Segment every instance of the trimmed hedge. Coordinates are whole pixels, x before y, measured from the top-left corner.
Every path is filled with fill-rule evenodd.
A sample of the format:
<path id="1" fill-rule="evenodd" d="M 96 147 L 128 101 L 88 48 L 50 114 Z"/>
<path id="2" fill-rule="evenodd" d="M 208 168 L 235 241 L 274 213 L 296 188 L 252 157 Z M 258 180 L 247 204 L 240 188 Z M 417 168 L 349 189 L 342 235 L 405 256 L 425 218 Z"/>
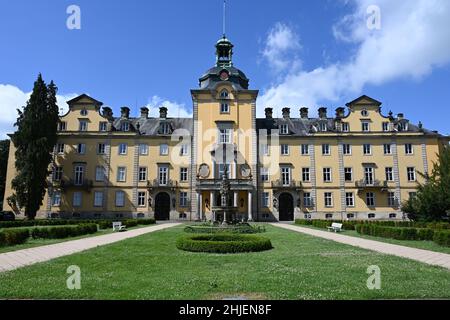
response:
<path id="1" fill-rule="evenodd" d="M 29 230 L 27 229 L 14 229 L 9 230 L 6 230 L 0 231 L 0 246 L 11 246 L 25 243 L 29 237 L 30 235 Z"/>
<path id="2" fill-rule="evenodd" d="M 434 232 L 433 241 L 438 244 L 442 246 L 450 247 L 450 230 L 443 230 L 439 231 L 436 231 Z"/>
<path id="3" fill-rule="evenodd" d="M 359 222 L 355 221 L 351 221 L 331 220 L 309 220 L 297 219 L 296 221 L 295 219 L 295 224 L 302 225 L 306 225 L 313 226 L 319 228 L 325 228 L 329 227 L 334 223 L 342 223 L 344 231 L 345 230 L 355 230 L 355 225 Z"/>
<path id="4" fill-rule="evenodd" d="M 320 228 L 326 228 L 330 226 L 334 222 L 343 224 L 343 230 L 355 230 L 355 225 L 362 224 L 375 225 L 387 227 L 412 228 L 420 228 L 438 230 L 450 230 L 450 223 L 446 222 L 434 222 L 428 223 L 424 222 L 402 221 L 374 221 L 368 220 L 360 221 L 356 220 L 352 221 L 332 220 L 309 220 L 297 219 L 294 224 L 305 225 L 309 225 L 314 226 Z"/>
<path id="5" fill-rule="evenodd" d="M 229 253 L 254 252 L 269 250 L 273 248 L 269 238 L 251 235 L 225 234 L 210 234 L 208 235 L 197 235 L 185 236 L 177 239 L 176 245 L 178 249 L 186 251 L 195 252 L 218 253 L 222 254 Z"/>
<path id="6" fill-rule="evenodd" d="M 44 227 L 39 227 L 31 229 L 31 236 L 35 239 L 41 238 L 42 239 L 60 239 L 95 233 L 98 231 L 97 224 L 81 224 L 76 226 L 66 226 Z"/>
<path id="7" fill-rule="evenodd" d="M 99 225 L 100 230 L 101 229 L 108 229 L 112 228 L 113 221 L 114 222 L 122 222 L 122 224 L 129 228 L 132 227 L 139 225 L 148 225 L 155 224 L 157 220 L 153 219 L 132 219 L 122 220 L 118 219 L 120 220 L 103 220 L 95 222 Z"/>
<path id="8" fill-rule="evenodd" d="M 265 232 L 266 230 L 264 226 L 258 226 L 245 225 L 241 226 L 223 226 L 225 227 L 219 226 L 186 226 L 183 231 L 187 233 L 208 234 L 221 233 L 244 234 L 253 234 Z"/>

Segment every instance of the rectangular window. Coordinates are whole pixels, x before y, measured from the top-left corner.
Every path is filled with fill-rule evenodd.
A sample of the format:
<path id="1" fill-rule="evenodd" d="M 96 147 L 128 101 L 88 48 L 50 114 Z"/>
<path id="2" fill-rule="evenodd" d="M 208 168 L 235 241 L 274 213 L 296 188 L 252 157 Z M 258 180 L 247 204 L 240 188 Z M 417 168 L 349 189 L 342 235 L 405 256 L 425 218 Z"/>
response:
<path id="1" fill-rule="evenodd" d="M 327 130 L 327 123 L 325 122 L 320 122 L 319 125 L 319 131 L 324 132 L 328 131 Z"/>
<path id="2" fill-rule="evenodd" d="M 130 131 L 130 126 L 129 122 L 123 122 L 121 125 L 121 131 L 127 132 Z"/>
<path id="3" fill-rule="evenodd" d="M 107 130 L 107 122 L 103 122 L 105 121 L 99 123 L 99 131 L 102 132 L 106 132 Z"/>
<path id="4" fill-rule="evenodd" d="M 160 185 L 164 186 L 168 184 L 168 172 L 169 168 L 166 166 L 160 166 L 158 169 L 158 180 Z"/>
<path id="5" fill-rule="evenodd" d="M 58 131 L 66 131 L 67 123 L 65 122 L 59 122 L 58 125 Z"/>
<path id="6" fill-rule="evenodd" d="M 262 207 L 268 208 L 269 206 L 270 201 L 269 198 L 269 193 L 267 192 L 263 192 L 262 195 Z"/>
<path id="7" fill-rule="evenodd" d="M 324 199 L 325 207 L 333 207 L 333 200 L 332 193 L 330 192 L 325 192 L 324 195 Z"/>
<path id="8" fill-rule="evenodd" d="M 179 198 L 180 207 L 187 207 L 188 205 L 188 193 L 186 192 L 180 192 L 180 200 Z"/>
<path id="9" fill-rule="evenodd" d="M 409 192 L 409 198 L 412 199 L 416 197 L 417 195 L 417 193 L 415 192 Z"/>
<path id="10" fill-rule="evenodd" d="M 368 207 L 374 207 L 375 205 L 375 196 L 373 192 L 370 192 L 366 193 L 366 203 Z"/>
<path id="11" fill-rule="evenodd" d="M 53 178 L 52 176 L 53 181 L 61 181 L 63 174 L 63 167 L 57 166 L 58 167 L 54 167 L 53 176 Z"/>
<path id="12" fill-rule="evenodd" d="M 79 131 L 84 132 L 88 130 L 88 124 L 87 120 L 79 120 Z"/>
<path id="13" fill-rule="evenodd" d="M 415 168 L 413 167 L 408 167 L 407 170 L 407 177 L 408 181 L 412 182 L 415 181 L 416 181 L 416 175 Z"/>
<path id="14" fill-rule="evenodd" d="M 65 146 L 65 144 L 63 143 L 58 143 L 56 146 L 56 152 L 59 154 L 64 154 Z"/>
<path id="15" fill-rule="evenodd" d="M 59 207 L 61 203 L 61 192 L 59 191 L 54 191 L 52 197 L 52 206 L 55 207 Z"/>
<path id="16" fill-rule="evenodd" d="M 230 108 L 228 103 L 221 103 L 221 107 L 220 112 L 223 113 L 230 113 Z"/>
<path id="17" fill-rule="evenodd" d="M 389 131 L 389 122 L 383 122 L 382 125 L 382 131 L 387 132 Z"/>
<path id="18" fill-rule="evenodd" d="M 180 181 L 183 182 L 187 182 L 188 180 L 188 168 L 180 168 Z"/>
<path id="19" fill-rule="evenodd" d="M 122 143 L 120 144 L 119 145 L 119 155 L 126 155 L 127 153 L 127 145 L 126 143 Z"/>
<path id="20" fill-rule="evenodd" d="M 343 154 L 346 155 L 351 155 L 352 151 L 351 150 L 351 145 L 349 144 L 343 144 Z"/>
<path id="21" fill-rule="evenodd" d="M 310 182 L 310 168 L 302 168 L 302 181 L 305 182 Z"/>
<path id="22" fill-rule="evenodd" d="M 104 196 L 103 192 L 98 192 L 98 191 L 94 193 L 94 207 L 102 207 L 103 205 L 103 196 Z"/>
<path id="23" fill-rule="evenodd" d="M 330 150 L 330 145 L 328 144 L 322 144 L 322 154 L 325 155 L 330 155 L 331 151 Z"/>
<path id="24" fill-rule="evenodd" d="M 286 124 L 281 124 L 280 127 L 280 134 L 285 135 L 287 135 L 289 132 L 288 125 Z"/>
<path id="25" fill-rule="evenodd" d="M 289 155 L 289 145 L 285 144 L 281 144 L 280 146 L 281 150 L 281 155 Z"/>
<path id="26" fill-rule="evenodd" d="M 345 132 L 349 132 L 350 130 L 350 128 L 349 123 L 345 122 L 343 122 L 342 125 L 342 131 Z"/>
<path id="27" fill-rule="evenodd" d="M 84 155 L 86 152 L 86 144 L 82 143 L 81 143 L 77 145 L 77 153 L 81 155 Z"/>
<path id="28" fill-rule="evenodd" d="M 146 192 L 138 192 L 138 206 L 141 207 L 146 207 Z"/>
<path id="29" fill-rule="evenodd" d="M 264 167 L 262 167 L 261 170 L 261 181 L 264 182 L 268 182 L 269 180 L 269 169 Z"/>
<path id="30" fill-rule="evenodd" d="M 301 147 L 301 154 L 304 155 L 309 155 L 309 144 L 302 144 Z"/>
<path id="31" fill-rule="evenodd" d="M 365 132 L 369 132 L 370 130 L 370 123 L 366 121 L 364 122 L 362 122 L 362 131 Z"/>
<path id="32" fill-rule="evenodd" d="M 395 219 L 397 216 L 397 214 L 395 213 L 390 213 L 389 216 L 390 219 Z"/>
<path id="33" fill-rule="evenodd" d="M 372 153 L 372 151 L 371 144 L 364 144 L 363 147 L 363 154 L 366 155 L 371 155 Z"/>
<path id="34" fill-rule="evenodd" d="M 161 123 L 160 128 L 160 132 L 161 134 L 166 135 L 170 134 L 170 130 L 171 128 L 169 123 L 165 122 L 166 123 Z"/>
<path id="35" fill-rule="evenodd" d="M 118 167 L 117 176 L 117 182 L 126 182 L 126 167 Z"/>
<path id="36" fill-rule="evenodd" d="M 368 185 L 373 185 L 374 183 L 374 168 L 372 167 L 365 167 L 364 170 L 365 183 Z"/>
<path id="37" fill-rule="evenodd" d="M 147 167 L 139 167 L 139 177 L 138 177 L 140 182 L 144 182 L 147 181 Z"/>
<path id="38" fill-rule="evenodd" d="M 413 145 L 411 144 L 405 144 L 405 154 L 408 155 L 412 155 L 413 153 Z"/>
<path id="39" fill-rule="evenodd" d="M 331 168 L 323 168 L 323 181 L 326 182 L 331 182 L 332 178 L 331 177 Z"/>
<path id="40" fill-rule="evenodd" d="M 148 155 L 148 145 L 143 143 L 139 144 L 139 155 Z"/>
<path id="41" fill-rule="evenodd" d="M 352 168 L 346 167 L 345 169 L 344 167 L 344 171 L 345 181 L 348 182 L 352 182 L 353 180 L 353 175 Z"/>
<path id="42" fill-rule="evenodd" d="M 181 144 L 180 154 L 181 156 L 185 156 L 188 155 L 189 151 L 189 145 L 187 144 L 183 144 L 182 146 Z"/>
<path id="43" fill-rule="evenodd" d="M 82 203 L 82 193 L 80 192 L 74 192 L 73 195 L 73 207 L 81 207 Z"/>
<path id="44" fill-rule="evenodd" d="M 388 192 L 388 196 L 387 194 L 388 200 L 388 206 L 393 207 L 397 206 L 396 205 L 396 200 L 395 193 L 393 192 Z"/>
<path id="45" fill-rule="evenodd" d="M 124 207 L 125 205 L 125 193 L 122 191 L 116 191 L 115 196 L 115 206 L 118 207 Z"/>
<path id="46" fill-rule="evenodd" d="M 161 144 L 160 147 L 160 155 L 164 155 L 164 156 L 169 154 L 169 148 L 168 144 Z"/>
<path id="47" fill-rule="evenodd" d="M 97 154 L 102 155 L 104 155 L 106 152 L 106 145 L 103 143 L 99 143 L 97 146 Z"/>
<path id="48" fill-rule="evenodd" d="M 388 182 L 394 181 L 393 172 L 393 168 L 391 167 L 386 167 L 385 169 L 386 177 L 386 181 L 390 181 Z"/>
<path id="49" fill-rule="evenodd" d="M 385 144 L 383 145 L 384 153 L 385 155 L 389 155 L 393 153 L 392 152 L 391 144 Z"/>
<path id="50" fill-rule="evenodd" d="M 309 192 L 304 192 L 303 199 L 304 207 L 312 207 L 313 203 L 312 205 L 312 200 L 311 193 Z"/>
<path id="51" fill-rule="evenodd" d="M 232 129 L 225 129 L 221 128 L 223 129 L 219 129 L 219 144 L 227 144 L 231 143 L 232 139 L 232 135 L 233 131 Z"/>
<path id="52" fill-rule="evenodd" d="M 281 170 L 282 185 L 287 186 L 291 184 L 291 168 L 289 167 L 282 167 Z"/>
<path id="53" fill-rule="evenodd" d="M 222 178 L 225 172 L 225 166 L 227 170 L 227 176 L 229 180 L 231 176 L 231 168 L 230 164 L 219 164 L 218 169 L 218 175 L 219 179 L 223 179 Z"/>
<path id="54" fill-rule="evenodd" d="M 354 207 L 355 203 L 354 205 L 354 194 L 350 192 L 347 192 L 346 195 L 346 206 L 349 207 Z"/>
<path id="55" fill-rule="evenodd" d="M 76 166 L 75 167 L 75 171 L 74 184 L 78 186 L 79 186 L 83 185 L 84 179 L 84 166 L 78 165 Z"/>
<path id="56" fill-rule="evenodd" d="M 95 179 L 97 182 L 101 182 L 105 180 L 105 168 L 102 166 L 97 166 L 96 168 L 95 175 Z"/>

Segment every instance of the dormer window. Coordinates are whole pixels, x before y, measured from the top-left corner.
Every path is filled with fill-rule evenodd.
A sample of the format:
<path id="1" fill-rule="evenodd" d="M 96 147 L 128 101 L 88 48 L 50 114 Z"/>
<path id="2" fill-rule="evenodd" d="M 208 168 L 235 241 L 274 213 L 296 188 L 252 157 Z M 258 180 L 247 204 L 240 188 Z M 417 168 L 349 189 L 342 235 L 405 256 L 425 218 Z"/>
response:
<path id="1" fill-rule="evenodd" d="M 88 112 L 86 109 L 82 109 L 80 113 L 82 116 L 87 116 Z"/>
<path id="2" fill-rule="evenodd" d="M 170 124 L 166 122 L 162 123 L 161 122 L 160 129 L 160 133 L 164 135 L 170 134 Z"/>
<path id="3" fill-rule="evenodd" d="M 229 98 L 229 94 L 227 90 L 225 89 L 221 91 L 220 96 L 222 99 L 227 99 Z"/>
<path id="4" fill-rule="evenodd" d="M 382 125 L 382 131 L 384 132 L 388 132 L 389 130 L 389 122 L 383 122 Z"/>
<path id="5" fill-rule="evenodd" d="M 367 117 L 369 115 L 367 110 L 365 109 L 364 108 L 361 112 L 361 114 L 363 117 Z"/>
<path id="6" fill-rule="evenodd" d="M 349 124 L 350 123 L 344 122 L 342 124 L 342 132 L 348 132 L 350 131 Z"/>
<path id="7" fill-rule="evenodd" d="M 319 131 L 324 132 L 328 131 L 327 130 L 327 123 L 325 122 L 320 122 L 319 125 Z"/>
<path id="8" fill-rule="evenodd" d="M 400 122 L 398 124 L 398 131 L 408 131 L 408 123 L 404 121 Z"/>
<path id="9" fill-rule="evenodd" d="M 87 131 L 88 126 L 88 122 L 85 120 L 79 120 L 79 131 Z"/>
<path id="10" fill-rule="evenodd" d="M 58 125 L 58 131 L 66 131 L 67 123 L 65 122 L 59 122 Z"/>
<path id="11" fill-rule="evenodd" d="M 289 129 L 287 124 L 281 124 L 280 127 L 280 134 L 285 135 L 289 134 Z"/>
<path id="12" fill-rule="evenodd" d="M 220 112 L 223 113 L 230 113 L 230 108 L 228 103 L 221 103 L 221 107 Z"/>
<path id="13" fill-rule="evenodd" d="M 121 125 L 121 131 L 125 131 L 126 132 L 130 131 L 130 126 L 129 122 L 123 122 Z"/>
<path id="14" fill-rule="evenodd" d="M 365 132 L 369 132 L 370 130 L 370 123 L 366 121 L 363 121 L 362 124 L 362 131 Z"/>
<path id="15" fill-rule="evenodd" d="M 107 122 L 100 122 L 99 125 L 99 131 L 104 132 L 108 131 L 107 130 Z"/>

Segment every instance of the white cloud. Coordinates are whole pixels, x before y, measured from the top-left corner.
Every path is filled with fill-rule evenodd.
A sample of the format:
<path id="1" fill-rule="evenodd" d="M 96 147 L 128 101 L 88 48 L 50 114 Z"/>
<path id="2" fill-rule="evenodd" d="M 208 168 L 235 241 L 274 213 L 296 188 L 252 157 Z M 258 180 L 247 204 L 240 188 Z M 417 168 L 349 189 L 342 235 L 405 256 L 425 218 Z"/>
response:
<path id="1" fill-rule="evenodd" d="M 15 86 L 8 84 L 0 84 L 0 139 L 4 139 L 8 138 L 7 134 L 15 132 L 14 123 L 16 122 L 18 114 L 17 113 L 17 109 L 21 109 L 24 105 L 25 106 L 32 92 L 25 93 L 20 89 Z M 57 101 L 60 108 L 60 113 L 65 113 L 68 109 L 67 101 L 77 96 L 77 94 L 70 94 L 66 95 L 57 95 Z"/>
<path id="2" fill-rule="evenodd" d="M 192 112 L 186 108 L 185 104 L 180 104 L 160 97 L 155 94 L 148 102 L 147 106 L 150 110 L 150 117 L 159 117 L 159 107 L 166 107 L 168 110 L 168 117 L 174 117 L 187 118 L 192 117 Z"/>
<path id="3" fill-rule="evenodd" d="M 274 71 L 279 72 L 285 71 L 287 68 L 294 69 L 301 67 L 301 62 L 296 53 L 301 47 L 299 36 L 294 30 L 287 25 L 282 23 L 277 23 L 268 33 L 264 49 L 262 51 L 263 58 L 267 60 Z"/>
<path id="4" fill-rule="evenodd" d="M 405 78 L 417 80 L 431 73 L 434 68 L 445 65 L 450 62 L 450 0 L 414 0 L 404 1 L 378 0 L 352 0 L 355 4 L 355 11 L 344 17 L 334 26 L 332 31 L 337 41 L 343 41 L 351 43 L 355 46 L 355 54 L 349 57 L 346 61 L 333 63 L 311 70 L 299 70 L 291 72 L 265 90 L 259 100 L 258 116 L 262 116 L 264 107 L 269 106 L 279 109 L 284 106 L 297 107 L 301 105 L 316 107 L 318 103 L 325 100 L 332 101 L 339 101 L 344 95 L 357 95 L 362 93 L 364 86 L 369 84 L 378 85 L 400 78 Z M 368 30 L 367 25 L 367 8 L 374 4 L 379 6 L 381 10 L 381 30 Z M 273 42 L 269 35 L 266 43 Z"/>

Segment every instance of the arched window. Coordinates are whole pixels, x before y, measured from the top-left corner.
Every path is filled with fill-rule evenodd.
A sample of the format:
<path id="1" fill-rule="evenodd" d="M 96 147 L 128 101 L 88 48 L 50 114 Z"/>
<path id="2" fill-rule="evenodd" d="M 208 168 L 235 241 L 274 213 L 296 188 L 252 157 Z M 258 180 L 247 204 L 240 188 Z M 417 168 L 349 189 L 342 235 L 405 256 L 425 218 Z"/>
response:
<path id="1" fill-rule="evenodd" d="M 225 89 L 221 91 L 220 96 L 221 98 L 225 99 L 229 97 L 229 94 L 227 90 Z"/>

